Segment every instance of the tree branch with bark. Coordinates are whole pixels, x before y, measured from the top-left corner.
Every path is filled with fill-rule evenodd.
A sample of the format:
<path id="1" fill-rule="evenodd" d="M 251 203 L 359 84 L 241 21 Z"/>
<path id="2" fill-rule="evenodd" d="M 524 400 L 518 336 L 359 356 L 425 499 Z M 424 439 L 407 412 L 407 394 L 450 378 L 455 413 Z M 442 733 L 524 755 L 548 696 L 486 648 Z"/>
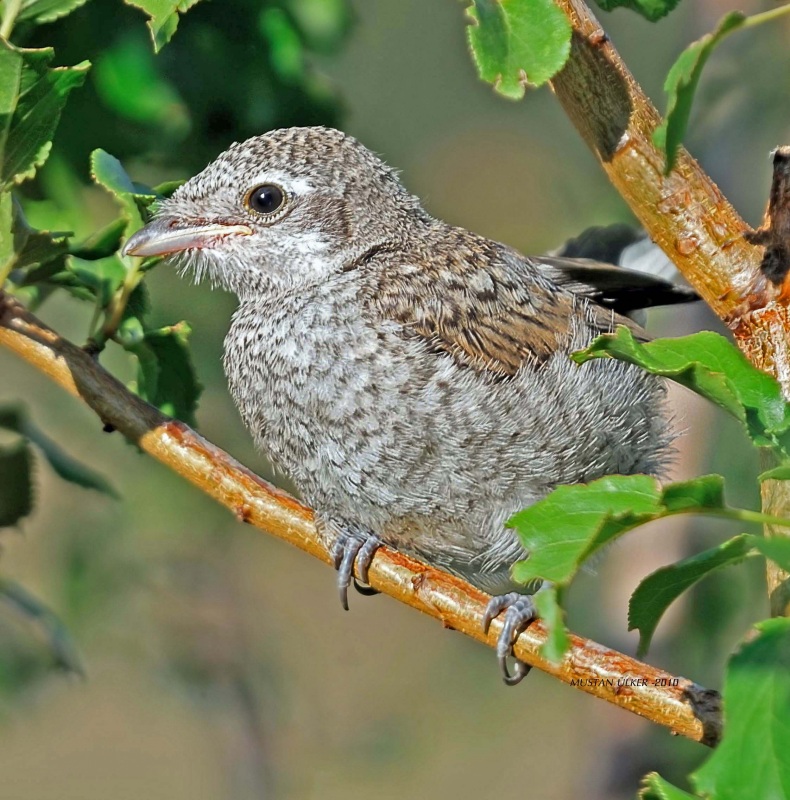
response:
<path id="1" fill-rule="evenodd" d="M 655 145 L 652 137 L 661 120 L 587 6 L 579 0 L 556 0 L 571 26 L 570 57 L 550 84 L 568 116 L 593 151 L 611 180 L 648 232 L 733 333 L 741 349 L 755 365 L 778 378 L 786 395 L 790 397 L 790 356 L 787 333 L 790 327 L 785 286 L 788 219 L 786 151 L 777 151 L 771 206 L 762 230 L 752 231 L 697 163 L 681 148 L 671 170 L 666 172 L 666 154 Z M 0 291 L 0 343 L 88 405 L 108 429 L 113 429 L 231 510 L 238 520 L 249 523 L 330 564 L 330 554 L 317 535 L 311 510 L 255 475 L 183 423 L 168 418 L 128 390 L 99 365 L 95 355 L 60 337 L 9 295 Z M 514 645 L 514 656 L 568 683 L 696 741 L 712 745 L 720 739 L 722 723 L 720 695 L 685 679 L 669 674 L 584 638 L 572 635 L 570 649 L 558 665 L 540 654 L 547 637 L 546 626 L 538 620 L 520 635 Z M 488 596 L 463 581 L 383 546 L 374 557 L 369 582 L 376 589 L 489 646 L 495 646 L 502 627 L 498 618 L 484 635 L 482 623 Z M 139 218 L 139 196 L 118 178 L 110 158 L 94 162 L 94 178 L 123 198 L 127 224 Z M 785 480 L 763 481 L 764 510 L 773 517 L 790 517 L 790 491 Z M 769 585 L 774 613 L 788 612 L 788 575 L 769 565 Z M 114 308 L 115 334 L 136 283 Z M 11 259 L 4 269 L 9 275 L 18 262 Z M 119 235 L 115 229 L 105 238 Z"/>
<path id="2" fill-rule="evenodd" d="M 184 424 L 165 416 L 136 396 L 100 366 L 92 356 L 47 327 L 10 296 L 0 293 L 0 343 L 87 404 L 104 424 L 120 432 L 133 443 L 228 508 L 239 519 L 292 544 L 329 565 L 331 556 L 315 530 L 312 511 L 284 492 L 265 482 Z M 718 741 L 721 729 L 719 695 L 686 679 L 674 676 L 582 637 L 572 636 L 572 647 L 560 664 L 552 664 L 539 653 L 546 639 L 545 627 L 537 621 L 517 639 L 513 652 L 518 658 L 584 691 L 669 728 L 672 732 L 712 746 Z M 489 596 L 461 580 L 385 547 L 377 552 L 368 575 L 373 588 L 439 620 L 445 628 L 455 629 L 494 648 L 501 630 L 501 620 L 494 620 L 487 635 L 483 633 L 482 621 Z"/>

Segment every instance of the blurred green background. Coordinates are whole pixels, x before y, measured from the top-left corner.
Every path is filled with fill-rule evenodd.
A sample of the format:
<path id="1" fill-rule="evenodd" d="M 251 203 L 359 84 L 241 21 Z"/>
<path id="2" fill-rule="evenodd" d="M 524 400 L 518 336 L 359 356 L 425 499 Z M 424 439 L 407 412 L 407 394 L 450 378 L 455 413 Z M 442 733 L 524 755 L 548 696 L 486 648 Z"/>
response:
<path id="1" fill-rule="evenodd" d="M 4 531 L 0 567 L 61 614 L 79 645 L 87 676 L 85 681 L 56 672 L 40 631 L 9 608 L 0 605 L 0 800 L 169 800 L 374 797 L 487 798 L 633 798 L 640 776 L 653 769 L 678 782 L 704 750 L 536 672 L 516 690 L 502 686 L 493 653 L 384 597 L 351 597 L 351 613 L 342 613 L 329 569 L 232 518 L 225 510 L 102 427 L 90 411 L 0 349 L 0 404 L 22 399 L 38 425 L 73 454 L 103 470 L 124 496 L 120 502 L 60 482 L 42 462 L 37 473 L 39 504 L 20 532 Z M 154 59 L 142 15 L 118 1 L 94 0 L 66 19 L 34 30 L 23 44 L 56 46 L 58 64 L 95 61 L 85 88 L 71 95 L 48 166 L 24 194 L 31 223 L 88 233 L 116 215 L 106 194 L 88 186 L 88 153 L 99 146 L 120 157 L 134 178 L 152 183 L 192 175 L 231 142 L 284 124 L 338 125 L 387 158 L 435 215 L 535 254 L 592 225 L 630 219 L 628 211 L 547 90 L 533 93 L 518 105 L 503 100 L 478 81 L 466 49 L 462 3 L 418 0 L 290 0 L 205 0 L 184 16 L 172 42 Z M 760 222 L 770 180 L 769 149 L 790 139 L 785 25 L 735 36 L 715 54 L 702 81 L 688 144 L 750 223 Z M 570 591 L 569 625 L 574 631 L 632 653 L 638 637 L 626 632 L 627 598 L 642 576 L 663 564 L 720 540 L 727 526 L 677 520 L 639 530 L 605 555 Z M 727 655 L 751 621 L 766 615 L 760 568 L 740 568 L 709 580 L 667 615 L 648 660 L 715 688 Z M 234 304 L 232 297 L 181 281 L 165 266 L 148 278 L 158 322 L 191 321 L 196 366 L 205 389 L 198 415 L 201 432 L 252 468 L 287 487 L 252 446 L 228 395 L 220 363 L 222 341 Z M 740 502 L 756 508 L 751 450 L 735 426 L 683 390 L 671 390 L 679 443 L 674 478 L 714 469 L 727 474 Z M 688 1 L 658 26 L 621 11 L 604 18 L 605 27 L 644 87 L 661 104 L 663 76 L 685 43 L 710 29 L 730 6 L 713 0 Z M 55 297 L 41 309 L 44 319 L 70 338 L 83 340 L 91 310 L 66 297 Z M 715 324 L 702 307 L 655 313 L 650 328 L 670 336 Z M 109 352 L 102 361 L 125 380 L 133 376 L 125 355 Z"/>

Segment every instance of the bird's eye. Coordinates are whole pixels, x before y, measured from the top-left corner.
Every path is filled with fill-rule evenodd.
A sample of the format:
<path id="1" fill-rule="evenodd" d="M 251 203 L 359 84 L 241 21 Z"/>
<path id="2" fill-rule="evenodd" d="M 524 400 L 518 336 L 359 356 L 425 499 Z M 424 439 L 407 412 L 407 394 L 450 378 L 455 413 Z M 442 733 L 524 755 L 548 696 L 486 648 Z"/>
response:
<path id="1" fill-rule="evenodd" d="M 281 188 L 273 184 L 265 184 L 255 188 L 248 193 L 245 199 L 245 204 L 252 210 L 261 215 L 271 215 L 278 211 L 283 205 L 285 201 L 285 194 Z"/>

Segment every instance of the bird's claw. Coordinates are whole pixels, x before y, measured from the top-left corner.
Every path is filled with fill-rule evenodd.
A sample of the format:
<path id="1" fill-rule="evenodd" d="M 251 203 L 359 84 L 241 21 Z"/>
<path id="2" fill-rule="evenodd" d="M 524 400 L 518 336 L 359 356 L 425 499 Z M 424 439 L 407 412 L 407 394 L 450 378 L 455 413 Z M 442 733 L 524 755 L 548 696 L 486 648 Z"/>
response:
<path id="1" fill-rule="evenodd" d="M 381 539 L 376 535 L 359 531 L 348 532 L 344 531 L 338 535 L 333 546 L 332 555 L 335 568 L 338 572 L 337 582 L 341 603 L 344 609 L 348 611 L 348 587 L 353 579 L 358 590 L 364 594 L 372 594 L 376 592 L 368 587 L 368 573 L 373 558 L 377 550 L 382 544 Z M 356 578 L 354 573 L 356 568 Z"/>
<path id="2" fill-rule="evenodd" d="M 519 659 L 515 659 L 514 671 L 511 672 L 508 663 L 508 657 L 512 655 L 512 647 L 517 637 L 528 624 L 537 617 L 536 606 L 531 595 L 525 595 L 514 591 L 507 594 L 492 597 L 486 608 L 483 620 L 483 629 L 486 634 L 492 621 L 504 610 L 505 614 L 502 631 L 497 641 L 496 653 L 502 672 L 504 682 L 508 685 L 516 685 L 530 672 L 531 667 Z"/>

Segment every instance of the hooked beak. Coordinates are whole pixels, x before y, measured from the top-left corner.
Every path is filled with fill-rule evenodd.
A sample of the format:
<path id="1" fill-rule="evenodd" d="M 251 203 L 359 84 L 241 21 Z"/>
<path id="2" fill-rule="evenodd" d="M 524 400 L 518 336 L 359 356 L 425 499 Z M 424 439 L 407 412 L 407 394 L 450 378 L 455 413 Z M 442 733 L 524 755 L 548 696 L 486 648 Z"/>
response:
<path id="1" fill-rule="evenodd" d="M 250 235 L 254 232 L 247 225 L 217 222 L 186 224 L 175 217 L 163 216 L 154 219 L 131 236 L 123 247 L 122 254 L 141 257 L 162 256 L 190 249 L 211 247 L 226 236 Z"/>

